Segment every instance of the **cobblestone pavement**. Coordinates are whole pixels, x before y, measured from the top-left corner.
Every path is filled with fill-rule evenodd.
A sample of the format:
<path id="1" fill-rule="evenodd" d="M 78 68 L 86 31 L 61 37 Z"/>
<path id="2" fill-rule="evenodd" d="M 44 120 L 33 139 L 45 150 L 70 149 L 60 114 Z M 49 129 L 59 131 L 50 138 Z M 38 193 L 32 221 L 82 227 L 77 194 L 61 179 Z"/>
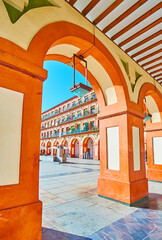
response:
<path id="1" fill-rule="evenodd" d="M 40 199 L 43 203 L 43 240 L 86 240 L 90 239 L 97 240 L 102 239 L 107 240 L 112 239 L 137 240 L 148 239 L 158 240 L 162 239 L 161 231 L 162 227 L 161 216 L 162 218 L 162 199 L 160 195 L 162 191 L 161 183 L 153 182 L 149 182 L 149 189 L 150 195 L 146 200 L 136 204 L 132 207 L 110 200 L 98 197 L 97 192 L 97 181 L 99 174 L 99 161 L 95 160 L 71 159 L 70 158 L 66 164 L 60 164 L 47 161 L 40 161 Z"/>

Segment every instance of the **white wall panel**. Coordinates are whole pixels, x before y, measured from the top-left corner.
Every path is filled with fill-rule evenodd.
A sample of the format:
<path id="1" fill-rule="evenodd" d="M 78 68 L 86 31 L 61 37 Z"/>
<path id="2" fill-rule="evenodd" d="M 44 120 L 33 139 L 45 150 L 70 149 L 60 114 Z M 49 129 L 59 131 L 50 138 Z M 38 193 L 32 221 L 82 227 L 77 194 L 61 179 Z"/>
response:
<path id="1" fill-rule="evenodd" d="M 131 127 L 133 128 L 133 157 L 134 167 L 134 171 L 139 171 L 140 169 L 140 137 L 139 128 L 135 127 Z"/>
<path id="2" fill-rule="evenodd" d="M 23 99 L 23 94 L 18 92 L 13 91 L 3 88 L 0 87 L 0 186 L 16 184 L 20 183 L 19 182 L 19 174 L 20 160 L 21 138 L 22 117 Z"/>
<path id="3" fill-rule="evenodd" d="M 154 164 L 158 164 L 162 165 L 162 137 L 154 137 L 153 140 L 153 145 L 154 159 Z"/>
<path id="4" fill-rule="evenodd" d="M 108 169 L 114 170 L 118 170 L 120 169 L 119 156 L 119 127 L 110 127 L 112 128 L 107 128 L 107 142 L 108 158 Z"/>

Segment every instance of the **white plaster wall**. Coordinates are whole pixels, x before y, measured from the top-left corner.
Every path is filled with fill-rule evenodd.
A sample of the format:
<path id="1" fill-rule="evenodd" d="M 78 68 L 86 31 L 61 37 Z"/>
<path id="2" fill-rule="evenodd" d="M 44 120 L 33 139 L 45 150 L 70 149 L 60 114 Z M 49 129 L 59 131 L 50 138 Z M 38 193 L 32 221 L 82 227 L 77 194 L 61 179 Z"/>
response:
<path id="1" fill-rule="evenodd" d="M 20 183 L 19 182 L 19 176 L 20 160 L 21 138 L 22 117 L 23 101 L 23 94 L 18 92 L 13 91 L 3 88 L 0 87 L 0 186 L 16 184 Z"/>
<path id="2" fill-rule="evenodd" d="M 146 101 L 147 107 L 149 111 L 152 116 L 152 123 L 161 122 L 161 119 L 159 110 L 157 105 L 154 99 L 150 96 L 146 96 Z"/>
<path id="3" fill-rule="evenodd" d="M 139 171 L 140 169 L 140 135 L 139 128 L 135 127 L 132 127 L 133 135 L 133 159 L 134 167 L 134 171 Z"/>
<path id="4" fill-rule="evenodd" d="M 108 157 L 107 162 L 108 160 L 108 169 L 114 170 L 118 170 L 120 169 L 119 156 L 119 127 L 110 127 L 112 128 L 107 128 L 107 143 Z"/>
<path id="5" fill-rule="evenodd" d="M 154 159 L 154 164 L 158 164 L 162 165 L 162 137 L 153 137 L 153 145 Z"/>

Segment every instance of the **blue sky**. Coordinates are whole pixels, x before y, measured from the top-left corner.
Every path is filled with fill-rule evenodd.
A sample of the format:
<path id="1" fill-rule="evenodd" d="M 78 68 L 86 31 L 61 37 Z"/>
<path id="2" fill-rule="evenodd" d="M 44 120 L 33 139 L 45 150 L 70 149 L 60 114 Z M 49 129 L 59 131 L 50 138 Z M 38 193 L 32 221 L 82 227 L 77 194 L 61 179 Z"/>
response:
<path id="1" fill-rule="evenodd" d="M 70 92 L 70 87 L 74 86 L 73 85 L 73 68 L 67 65 L 60 62 L 54 61 L 45 61 L 44 63 L 44 67 L 48 72 L 48 78 L 44 81 L 43 86 L 42 108 L 42 112 L 43 112 L 64 101 L 76 95 Z M 76 71 L 76 83 L 80 82 L 85 83 L 85 79 L 80 73 Z"/>

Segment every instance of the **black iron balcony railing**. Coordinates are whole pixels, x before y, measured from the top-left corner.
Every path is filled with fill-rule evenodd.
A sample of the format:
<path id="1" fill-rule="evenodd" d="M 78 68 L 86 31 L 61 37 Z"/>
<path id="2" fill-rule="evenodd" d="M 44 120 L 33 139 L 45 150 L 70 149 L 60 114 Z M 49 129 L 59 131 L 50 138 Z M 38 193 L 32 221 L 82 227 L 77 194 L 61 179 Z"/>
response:
<path id="1" fill-rule="evenodd" d="M 54 112 L 45 116 L 41 118 L 42 121 L 49 118 L 54 116 L 59 115 L 59 114 L 71 109 L 77 106 L 79 106 L 85 103 L 93 100 L 96 99 L 96 96 L 90 96 L 92 97 L 87 98 L 89 99 L 83 100 L 81 102 L 73 104 L 73 105 L 66 109 L 62 111 L 56 113 Z"/>

